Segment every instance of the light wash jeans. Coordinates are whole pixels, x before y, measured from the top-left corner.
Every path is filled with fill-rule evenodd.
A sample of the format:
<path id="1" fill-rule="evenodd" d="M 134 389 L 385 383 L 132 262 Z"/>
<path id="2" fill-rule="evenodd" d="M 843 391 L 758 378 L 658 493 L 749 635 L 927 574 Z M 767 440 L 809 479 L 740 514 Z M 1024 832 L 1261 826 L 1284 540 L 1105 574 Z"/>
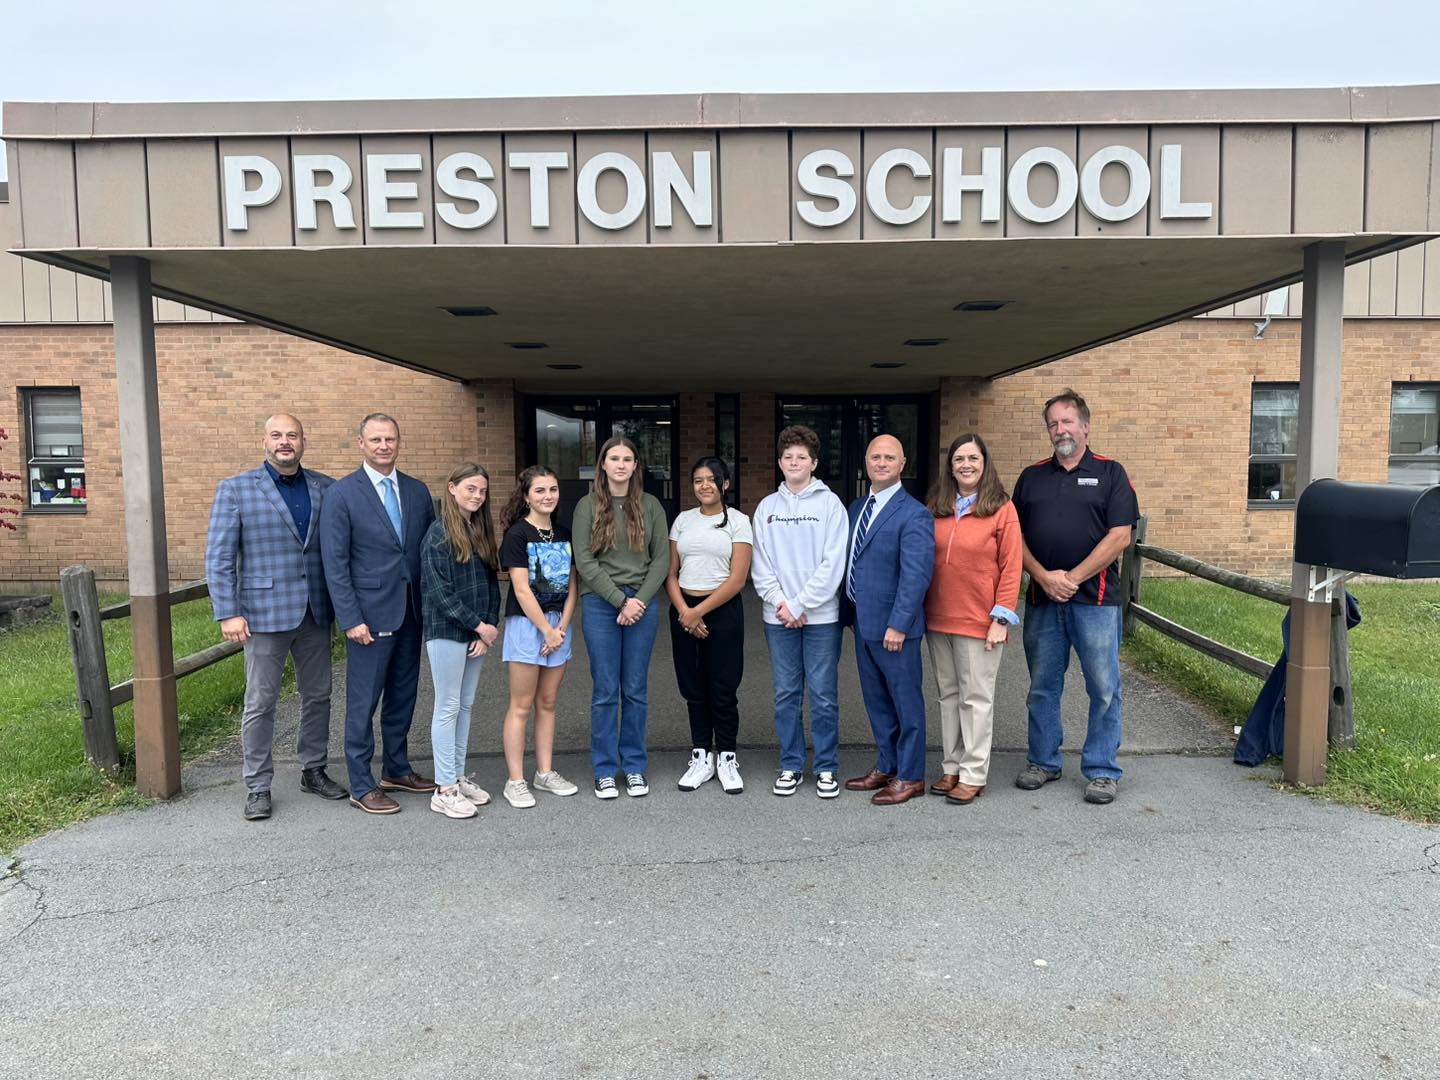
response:
<path id="1" fill-rule="evenodd" d="M 814 772 L 838 772 L 838 665 L 843 627 L 836 623 L 811 624 L 795 629 L 769 623 L 763 624 L 773 670 L 775 695 L 775 724 L 780 747 L 780 769 L 803 772 L 806 760 L 806 742 L 803 721 L 803 699 L 805 690 L 809 689 L 811 733 L 814 748 Z"/>
<path id="2" fill-rule="evenodd" d="M 464 772 L 471 719 L 471 711 L 485 657 L 468 657 L 466 643 L 442 639 L 430 639 L 426 644 L 434 687 L 434 710 L 431 723 L 431 733 L 437 786 L 452 786 Z"/>
<path id="3" fill-rule="evenodd" d="M 1059 706 L 1071 648 L 1079 660 L 1089 698 L 1087 733 L 1082 751 L 1081 770 L 1086 779 L 1122 778 L 1116 757 L 1121 740 L 1122 701 L 1119 658 L 1121 631 L 1121 608 L 1068 602 L 1027 605 L 1023 628 L 1023 642 L 1031 683 L 1028 699 L 1028 761 L 1051 773 L 1061 771 L 1063 733 Z"/>

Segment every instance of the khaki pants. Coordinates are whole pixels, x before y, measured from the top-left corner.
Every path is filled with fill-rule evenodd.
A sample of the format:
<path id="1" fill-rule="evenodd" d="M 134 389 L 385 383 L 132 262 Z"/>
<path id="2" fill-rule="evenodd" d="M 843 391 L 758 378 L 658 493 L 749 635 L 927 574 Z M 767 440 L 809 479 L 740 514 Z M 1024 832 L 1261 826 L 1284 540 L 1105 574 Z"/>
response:
<path id="1" fill-rule="evenodd" d="M 942 731 L 943 773 L 958 776 L 961 783 L 983 787 L 987 781 L 993 731 L 993 697 L 1004 645 L 997 645 L 987 652 L 983 639 L 929 630 L 925 636 L 938 687 Z"/>

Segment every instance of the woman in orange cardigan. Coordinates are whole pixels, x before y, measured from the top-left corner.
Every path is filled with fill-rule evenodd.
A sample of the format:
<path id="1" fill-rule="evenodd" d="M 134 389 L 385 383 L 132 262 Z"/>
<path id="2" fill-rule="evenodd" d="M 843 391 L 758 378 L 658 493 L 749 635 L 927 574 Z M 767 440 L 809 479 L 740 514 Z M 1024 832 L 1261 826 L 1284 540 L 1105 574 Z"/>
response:
<path id="1" fill-rule="evenodd" d="M 1001 656 L 1011 626 L 1018 624 L 1017 607 L 1022 565 L 1022 539 L 1016 511 L 991 463 L 988 448 L 978 434 L 966 433 L 952 441 L 947 457 L 949 473 L 938 478 L 926 503 L 935 519 L 935 565 L 925 604 L 927 646 L 938 686 L 942 728 L 943 775 L 929 790 L 956 805 L 968 805 L 985 792 L 993 731 L 993 697 Z"/>

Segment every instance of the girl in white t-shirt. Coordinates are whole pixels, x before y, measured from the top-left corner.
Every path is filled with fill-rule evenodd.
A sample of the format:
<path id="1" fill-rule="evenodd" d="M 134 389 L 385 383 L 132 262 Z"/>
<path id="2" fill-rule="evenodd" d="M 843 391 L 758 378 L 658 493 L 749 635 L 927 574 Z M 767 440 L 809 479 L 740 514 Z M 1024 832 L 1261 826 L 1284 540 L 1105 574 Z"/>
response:
<path id="1" fill-rule="evenodd" d="M 692 486 L 699 505 L 678 515 L 670 532 L 671 560 L 665 587 L 672 603 L 670 618 L 673 659 L 680 693 L 687 703 L 692 733 L 691 761 L 678 785 L 681 791 L 693 791 L 718 774 L 723 791 L 736 795 L 744 790 L 735 752 L 739 721 L 737 692 L 743 671 L 744 624 L 741 594 L 748 580 L 752 553 L 752 532 L 748 517 L 724 503 L 731 481 L 728 467 L 719 457 L 705 456 L 692 466 Z"/>

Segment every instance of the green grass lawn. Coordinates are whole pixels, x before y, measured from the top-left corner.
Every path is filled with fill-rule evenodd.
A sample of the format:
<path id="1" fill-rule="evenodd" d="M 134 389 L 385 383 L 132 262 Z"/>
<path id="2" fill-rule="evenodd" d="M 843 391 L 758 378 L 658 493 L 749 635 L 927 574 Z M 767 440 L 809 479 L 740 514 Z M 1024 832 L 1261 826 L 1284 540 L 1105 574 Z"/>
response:
<path id="1" fill-rule="evenodd" d="M 1354 751 L 1331 751 L 1325 796 L 1428 822 L 1440 822 L 1440 584 L 1364 583 L 1352 587 L 1363 617 L 1350 636 L 1356 743 Z M 1187 627 L 1272 663 L 1280 656 L 1282 607 L 1203 581 L 1191 579 L 1145 579 L 1141 603 Z M 1171 684 L 1234 724 L 1244 723 L 1261 683 L 1139 624 L 1125 647 L 1125 657 L 1137 666 Z"/>
<path id="2" fill-rule="evenodd" d="M 112 781 L 86 764 L 69 649 L 62 620 L 56 618 L 0 634 L 0 851 L 9 850 L 28 839 L 117 806 L 137 805 L 144 801 L 134 791 L 133 706 L 128 702 L 116 710 L 117 737 L 122 758 L 122 773 Z M 237 731 L 243 696 L 243 658 L 237 654 L 177 682 L 181 750 L 186 756 L 204 751 Z M 181 605 L 172 611 L 172 637 L 176 659 L 222 640 L 207 599 Z M 132 675 L 130 622 L 126 619 L 104 622 L 109 677 L 113 685 Z M 101 604 L 121 602 L 122 597 L 102 597 Z M 287 690 L 293 678 L 287 669 Z"/>

